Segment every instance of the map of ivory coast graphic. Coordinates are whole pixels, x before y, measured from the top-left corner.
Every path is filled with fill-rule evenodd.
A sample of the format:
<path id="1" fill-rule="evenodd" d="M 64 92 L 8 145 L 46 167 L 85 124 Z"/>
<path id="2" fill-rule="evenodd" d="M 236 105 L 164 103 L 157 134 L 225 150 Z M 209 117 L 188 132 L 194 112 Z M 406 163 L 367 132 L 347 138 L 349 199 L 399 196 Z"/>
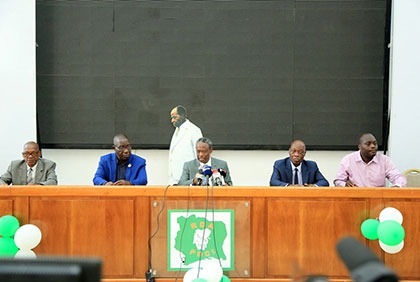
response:
<path id="1" fill-rule="evenodd" d="M 202 259 L 211 258 L 222 259 L 226 260 L 226 255 L 223 251 L 223 245 L 227 237 L 227 233 L 225 223 L 218 221 L 210 221 L 203 218 L 192 215 L 187 218 L 182 216 L 177 218 L 177 222 L 179 226 L 179 230 L 177 233 L 175 240 L 175 249 L 181 252 L 185 257 L 185 265 L 188 265 Z"/>

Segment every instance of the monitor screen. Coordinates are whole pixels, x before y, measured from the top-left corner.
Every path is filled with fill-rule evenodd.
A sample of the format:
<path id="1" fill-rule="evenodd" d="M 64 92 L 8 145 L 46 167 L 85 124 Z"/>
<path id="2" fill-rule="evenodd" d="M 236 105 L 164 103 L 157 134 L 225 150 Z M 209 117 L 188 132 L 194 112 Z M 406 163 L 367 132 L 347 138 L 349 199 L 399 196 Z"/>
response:
<path id="1" fill-rule="evenodd" d="M 17 259 L 9 258 L 0 258 L 0 281 L 5 282 L 77 282 L 100 282 L 101 276 L 101 261 L 99 258 L 71 257 L 39 257 L 37 258 L 21 258 Z"/>

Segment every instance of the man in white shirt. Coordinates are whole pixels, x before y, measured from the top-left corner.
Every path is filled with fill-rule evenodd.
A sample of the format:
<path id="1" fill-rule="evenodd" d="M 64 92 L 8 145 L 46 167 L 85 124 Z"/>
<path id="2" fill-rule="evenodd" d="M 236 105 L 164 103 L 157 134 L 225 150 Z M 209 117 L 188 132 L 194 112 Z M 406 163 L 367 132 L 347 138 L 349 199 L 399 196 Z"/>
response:
<path id="1" fill-rule="evenodd" d="M 183 166 L 185 162 L 196 158 L 196 148 L 195 148 L 197 140 L 203 136 L 200 128 L 188 120 L 187 115 L 187 111 L 184 106 L 179 105 L 170 111 L 171 122 L 175 128 L 175 130 L 171 140 L 169 152 L 169 185 L 179 184 L 178 183 L 182 174 Z"/>

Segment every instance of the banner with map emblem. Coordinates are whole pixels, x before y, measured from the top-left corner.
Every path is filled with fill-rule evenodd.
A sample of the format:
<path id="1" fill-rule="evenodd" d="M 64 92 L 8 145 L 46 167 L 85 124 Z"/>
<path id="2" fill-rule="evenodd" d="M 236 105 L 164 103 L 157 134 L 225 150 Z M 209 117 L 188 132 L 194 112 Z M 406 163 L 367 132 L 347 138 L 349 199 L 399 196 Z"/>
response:
<path id="1" fill-rule="evenodd" d="M 221 263 L 223 270 L 233 270 L 234 264 L 234 210 L 224 210 L 168 210 L 168 270 L 190 269 L 201 260 L 208 259 L 218 259 Z"/>

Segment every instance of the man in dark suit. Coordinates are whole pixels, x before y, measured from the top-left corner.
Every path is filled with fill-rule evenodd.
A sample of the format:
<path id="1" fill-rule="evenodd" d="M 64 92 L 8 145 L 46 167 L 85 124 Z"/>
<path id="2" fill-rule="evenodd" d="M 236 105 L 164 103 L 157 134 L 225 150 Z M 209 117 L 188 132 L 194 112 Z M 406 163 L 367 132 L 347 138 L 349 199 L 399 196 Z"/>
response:
<path id="1" fill-rule="evenodd" d="M 114 152 L 103 156 L 100 159 L 98 167 L 93 180 L 94 185 L 147 185 L 146 160 L 139 156 L 131 154 L 131 146 L 127 137 L 122 134 L 117 134 L 114 138 Z"/>
<path id="2" fill-rule="evenodd" d="M 181 177 L 179 181 L 178 185 L 201 185 L 205 184 L 214 185 L 227 185 L 232 186 L 232 181 L 230 175 L 229 169 L 226 161 L 211 157 L 211 154 L 213 150 L 213 145 L 211 140 L 205 137 L 197 139 L 196 148 L 197 158 L 190 161 L 184 163 L 183 170 Z M 206 168 L 204 167 L 210 168 L 212 176 L 208 178 L 210 183 L 205 183 L 204 179 L 203 174 L 199 172 L 200 168 Z M 217 183 L 218 177 L 220 182 L 221 183 Z M 220 178 L 223 174 L 223 179 Z"/>
<path id="3" fill-rule="evenodd" d="M 289 150 L 289 157 L 279 160 L 274 163 L 272 175 L 270 181 L 270 186 L 303 186 L 307 187 L 312 186 L 329 186 L 329 182 L 325 178 L 319 170 L 316 162 L 303 160 L 306 153 L 306 147 L 303 141 L 299 140 L 296 140 L 291 143 Z"/>
<path id="4" fill-rule="evenodd" d="M 57 185 L 57 176 L 55 172 L 56 165 L 55 162 L 41 158 L 41 154 L 39 146 L 36 142 L 30 141 L 25 144 L 22 152 L 23 160 L 18 160 L 12 161 L 7 170 L 0 178 L 0 185 L 11 185 L 9 184 L 18 185 Z"/>

